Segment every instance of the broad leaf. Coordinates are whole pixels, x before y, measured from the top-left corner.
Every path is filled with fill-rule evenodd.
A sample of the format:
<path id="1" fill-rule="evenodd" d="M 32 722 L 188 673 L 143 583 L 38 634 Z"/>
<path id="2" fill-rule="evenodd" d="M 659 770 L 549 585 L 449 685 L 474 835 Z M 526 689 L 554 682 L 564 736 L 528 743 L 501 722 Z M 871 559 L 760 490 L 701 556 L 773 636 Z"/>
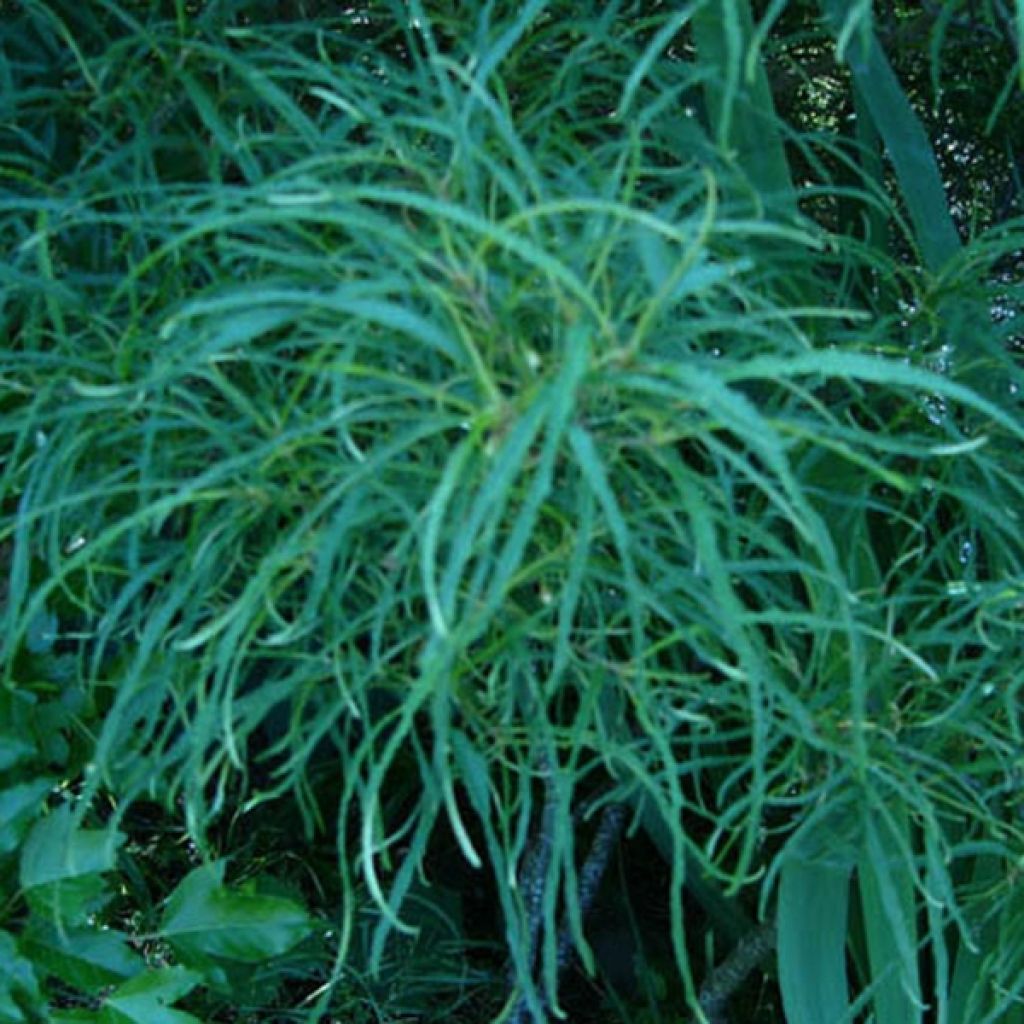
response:
<path id="1" fill-rule="evenodd" d="M 114 866 L 116 849 L 125 838 L 119 833 L 110 833 L 104 830 L 89 830 L 75 827 L 71 807 L 64 805 L 36 823 L 24 845 L 21 858 L 20 880 L 22 886 L 26 889 L 111 870 Z"/>
<path id="2" fill-rule="evenodd" d="M 35 815 L 40 811 L 42 800 L 52 787 L 53 781 L 44 777 L 13 786 L 0 792 L 0 855 L 10 852 L 17 848 Z"/>
<path id="3" fill-rule="evenodd" d="M 75 827 L 71 808 L 66 804 L 39 821 L 32 829 L 22 848 L 20 863 L 20 882 L 31 903 L 36 909 L 71 924 L 83 923 L 86 917 L 106 901 L 108 894 L 102 874 L 114 868 L 116 850 L 125 837 L 119 833 Z"/>
<path id="4" fill-rule="evenodd" d="M 22 1024 L 33 1020 L 30 1008 L 35 1008 L 42 1004 L 37 979 L 31 962 L 20 955 L 13 936 L 0 930 L 0 1024 Z"/>
<path id="5" fill-rule="evenodd" d="M 172 1004 L 187 995 L 202 980 L 197 973 L 178 967 L 149 971 L 125 983 L 108 997 L 100 1017 L 103 1024 L 123 1024 L 128 1021 L 134 1024 L 200 1024 L 197 1018 L 190 1014 L 172 1008 Z"/>
<path id="6" fill-rule="evenodd" d="M 49 924 L 38 924 L 22 937 L 22 949 L 31 956 L 36 966 L 68 984 L 87 992 L 122 982 L 142 972 L 145 966 L 143 960 L 127 946 L 127 936 L 120 931 L 94 928 L 67 929 L 62 933 Z"/>
<path id="7" fill-rule="evenodd" d="M 0 771 L 5 771 L 12 767 L 19 762 L 35 756 L 36 750 L 35 745 L 21 737 L 13 735 L 9 732 L 0 733 Z"/>
<path id="8" fill-rule="evenodd" d="M 160 932 L 172 945 L 184 963 L 202 967 L 211 967 L 213 957 L 254 963 L 286 952 L 304 939 L 311 931 L 310 917 L 301 906 L 285 898 L 258 893 L 251 882 L 239 888 L 229 888 L 223 884 L 224 862 L 220 861 L 196 869 L 183 880 L 168 900 Z"/>

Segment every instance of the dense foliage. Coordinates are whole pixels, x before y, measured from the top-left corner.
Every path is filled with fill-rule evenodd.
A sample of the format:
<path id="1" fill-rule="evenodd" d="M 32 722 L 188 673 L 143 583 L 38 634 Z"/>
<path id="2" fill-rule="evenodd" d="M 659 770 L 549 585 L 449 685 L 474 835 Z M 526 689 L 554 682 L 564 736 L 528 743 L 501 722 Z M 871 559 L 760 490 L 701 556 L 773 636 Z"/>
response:
<path id="1" fill-rule="evenodd" d="M 1024 1021 L 1022 642 L 1024 595 L 1022 337 L 1024 7 L 1002 2 L 880 5 L 836 0 L 567 3 L 298 3 L 0 2 L 1 382 L 0 591 L 0 1024 L 404 1019 L 720 1021 L 731 1006 L 746 1020 L 966 1024 Z"/>

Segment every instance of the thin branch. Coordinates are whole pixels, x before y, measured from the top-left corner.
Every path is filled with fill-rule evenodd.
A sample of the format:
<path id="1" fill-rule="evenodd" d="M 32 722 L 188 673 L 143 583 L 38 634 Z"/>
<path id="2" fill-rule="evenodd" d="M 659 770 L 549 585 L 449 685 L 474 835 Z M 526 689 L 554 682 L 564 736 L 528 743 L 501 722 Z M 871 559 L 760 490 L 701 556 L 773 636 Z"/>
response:
<path id="1" fill-rule="evenodd" d="M 590 848 L 579 875 L 579 904 L 583 919 L 592 905 L 612 852 L 622 831 L 626 816 L 626 806 L 622 804 L 610 804 L 604 809 Z M 550 857 L 551 833 L 543 828 L 524 870 L 524 897 L 527 903 L 530 933 L 529 963 L 533 966 L 537 954 L 541 904 L 544 888 L 544 874 Z M 556 955 L 557 973 L 561 974 L 571 960 L 573 945 L 572 933 L 566 921 L 559 930 Z M 508 1019 L 508 1024 L 526 1024 L 529 1020 L 529 1009 L 525 998 L 520 997 Z M 548 802 L 545 804 L 544 826 L 549 824 L 547 814 Z M 544 865 L 544 872 L 536 872 L 542 861 Z M 549 826 L 553 831 L 553 818 Z"/>
<path id="2" fill-rule="evenodd" d="M 703 984 L 698 997 L 699 1005 L 708 1024 L 728 1024 L 727 1010 L 729 1001 L 751 972 L 775 950 L 776 930 L 774 921 L 763 925 L 740 940 L 723 963 L 710 974 Z"/>

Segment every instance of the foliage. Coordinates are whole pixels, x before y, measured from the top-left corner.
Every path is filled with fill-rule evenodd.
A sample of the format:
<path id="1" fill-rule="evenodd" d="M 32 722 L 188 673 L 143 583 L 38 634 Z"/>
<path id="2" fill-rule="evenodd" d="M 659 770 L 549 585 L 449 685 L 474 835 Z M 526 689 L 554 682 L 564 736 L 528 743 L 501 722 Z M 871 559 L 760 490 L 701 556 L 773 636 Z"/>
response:
<path id="1" fill-rule="evenodd" d="M 1019 116 L 1020 36 L 1006 31 L 1006 5 L 946 5 L 900 43 L 904 4 L 876 20 L 870 3 L 543 4 L 384 3 L 352 8 L 235 3 L 27 2 L 3 6 L 2 292 L 0 552 L 5 568 L 0 739 L 0 874 L 11 893 L 0 916 L 0 1022 L 425 1018 L 551 1012 L 564 992 L 562 935 L 591 968 L 584 854 L 603 811 L 618 805 L 664 859 L 675 1005 L 650 1014 L 702 1017 L 700 986 L 759 919 L 777 918 L 778 957 L 760 981 L 794 1022 L 1024 1020 L 1024 965 L 1020 962 L 1022 497 L 1019 177 L 1004 168 L 999 196 L 974 197 Z M 924 87 L 948 82 L 948 42 L 992 22 L 995 101 L 985 115 L 986 147 L 953 191 Z M 497 919 L 470 907 L 473 873 Z M 486 1010 L 465 1001 L 472 986 L 491 989 Z M 836 126 L 822 96 L 856 116 Z M 758 989 L 741 994 L 755 1020 Z"/>

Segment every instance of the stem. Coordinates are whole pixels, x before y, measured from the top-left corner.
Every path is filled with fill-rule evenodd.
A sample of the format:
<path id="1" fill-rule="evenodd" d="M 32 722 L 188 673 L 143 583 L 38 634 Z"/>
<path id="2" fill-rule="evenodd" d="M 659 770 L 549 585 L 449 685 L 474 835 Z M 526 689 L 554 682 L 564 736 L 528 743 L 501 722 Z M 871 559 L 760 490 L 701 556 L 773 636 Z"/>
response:
<path id="1" fill-rule="evenodd" d="M 592 905 L 609 860 L 625 822 L 626 805 L 616 803 L 605 806 L 589 851 L 580 872 L 579 887 L 579 904 L 583 919 Z M 544 874 L 550 854 L 551 833 L 543 828 L 524 872 L 524 893 L 527 903 L 530 940 L 529 961 L 532 966 L 536 957 Z M 557 970 L 560 975 L 571 959 L 573 946 L 572 934 L 566 922 L 559 930 L 556 958 Z M 506 1024 L 528 1024 L 529 1010 L 525 998 L 519 998 Z M 553 827 L 553 820 L 549 822 L 547 812 L 550 802 L 546 800 L 543 826 Z M 542 860 L 545 870 L 537 870 Z"/>

